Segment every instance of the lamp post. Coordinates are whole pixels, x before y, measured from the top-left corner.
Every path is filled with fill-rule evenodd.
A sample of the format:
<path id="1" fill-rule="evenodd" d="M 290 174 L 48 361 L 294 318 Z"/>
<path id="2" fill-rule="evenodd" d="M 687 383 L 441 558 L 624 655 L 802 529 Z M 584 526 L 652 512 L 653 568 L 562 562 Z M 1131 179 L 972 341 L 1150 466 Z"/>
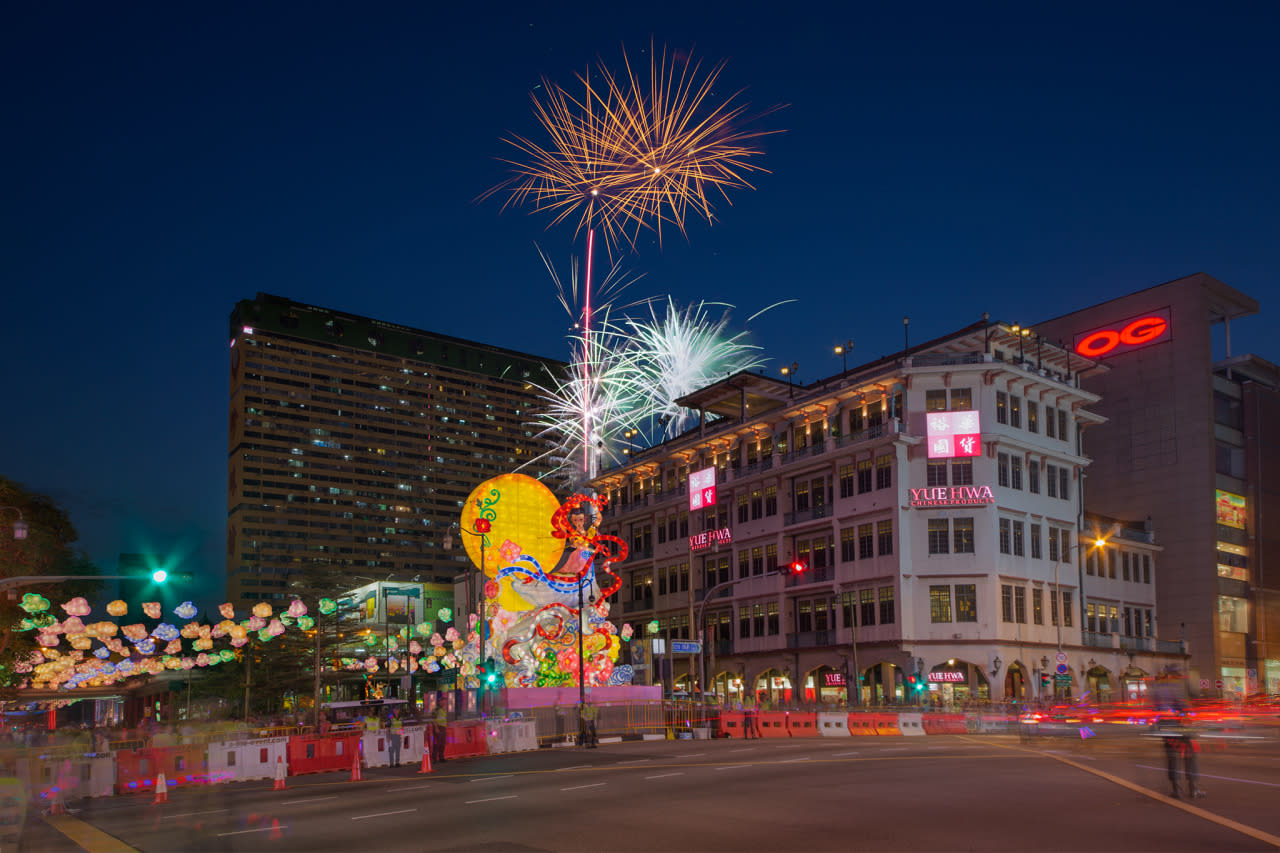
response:
<path id="1" fill-rule="evenodd" d="M 1019 364 L 1024 363 L 1024 342 L 1026 337 L 1030 334 L 1030 330 L 1018 324 L 1015 324 L 1009 328 L 1013 334 L 1018 337 L 1019 343 Z"/>
<path id="2" fill-rule="evenodd" d="M 23 540 L 27 538 L 29 527 L 25 521 L 21 510 L 17 507 L 10 506 L 0 507 L 0 512 L 7 510 L 12 510 L 18 513 L 18 520 L 13 523 L 13 538 L 16 540 Z"/>
<path id="3" fill-rule="evenodd" d="M 474 530 L 466 530 L 457 521 L 446 531 L 442 540 L 442 545 L 445 551 L 452 551 L 453 541 L 450 530 L 454 528 L 469 535 L 479 537 L 480 554 L 478 602 L 473 602 L 471 588 L 471 575 L 468 571 L 467 606 L 476 603 L 479 634 L 479 657 L 482 662 L 487 659 L 485 628 L 486 622 L 483 605 L 485 578 L 485 556 L 487 536 L 488 519 L 478 517 L 473 524 Z M 482 702 L 485 695 L 484 685 L 480 685 L 480 697 Z M 485 529 L 480 528 L 483 521 Z M 477 507 L 481 503 L 477 499 Z"/>
<path id="4" fill-rule="evenodd" d="M 781 373 L 788 377 L 789 397 L 794 397 L 793 379 L 795 371 L 798 370 L 798 362 L 793 362 L 790 367 L 784 365 L 781 369 Z"/>
<path id="5" fill-rule="evenodd" d="M 834 348 L 834 353 L 841 356 L 842 360 L 842 373 L 847 372 L 847 356 L 854 346 L 852 340 L 848 340 L 844 345 L 836 345 Z"/>

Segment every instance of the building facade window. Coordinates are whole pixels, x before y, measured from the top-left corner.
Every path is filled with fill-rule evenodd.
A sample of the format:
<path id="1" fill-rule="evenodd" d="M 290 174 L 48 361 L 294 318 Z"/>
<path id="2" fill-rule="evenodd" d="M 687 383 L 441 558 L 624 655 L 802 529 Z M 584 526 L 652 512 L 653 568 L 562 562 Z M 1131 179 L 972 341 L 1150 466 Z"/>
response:
<path id="1" fill-rule="evenodd" d="M 956 622 L 977 623 L 977 600 L 975 584 L 956 584 L 955 591 Z"/>
<path id="2" fill-rule="evenodd" d="M 951 471 L 952 485 L 972 485 L 974 481 L 973 478 L 973 465 L 972 460 L 968 459 L 951 461 Z"/>
<path id="3" fill-rule="evenodd" d="M 851 464 L 840 465 L 839 474 L 840 498 L 847 498 L 854 495 L 854 487 L 855 479 L 854 466 Z"/>
<path id="4" fill-rule="evenodd" d="M 1012 540 L 1011 523 L 1010 519 L 1002 518 L 999 521 L 999 545 L 1000 553 L 1005 554 L 1011 554 L 1012 550 Z"/>
<path id="5" fill-rule="evenodd" d="M 950 532 L 948 519 L 936 519 L 930 518 L 928 522 L 928 553 L 932 555 L 949 554 L 949 544 Z"/>
<path id="6" fill-rule="evenodd" d="M 948 464 L 947 460 L 928 460 L 926 467 L 926 485 L 930 487 L 948 486 Z"/>
<path id="7" fill-rule="evenodd" d="M 893 524 L 892 520 L 885 520 L 877 523 L 878 555 L 883 556 L 892 555 L 893 551 Z"/>
<path id="8" fill-rule="evenodd" d="M 1010 487 L 1009 455 L 1006 453 L 998 453 L 997 461 L 998 485 L 1002 487 Z"/>
<path id="9" fill-rule="evenodd" d="M 856 530 L 852 527 L 841 528 L 840 534 L 841 540 L 841 558 L 842 562 L 854 562 L 856 555 Z"/>
<path id="10" fill-rule="evenodd" d="M 1002 621 L 1006 623 L 1013 623 L 1013 589 L 1012 585 L 1006 584 L 1002 584 L 1001 589 L 1001 607 Z"/>
<path id="11" fill-rule="evenodd" d="M 950 392 L 951 404 L 952 411 L 963 411 L 972 410 L 973 406 L 972 401 L 972 393 L 971 388 L 966 387 L 962 388 L 952 388 Z"/>
<path id="12" fill-rule="evenodd" d="M 1032 588 L 1032 618 L 1033 624 L 1039 625 L 1043 625 L 1043 590 L 1039 588 Z"/>
<path id="13" fill-rule="evenodd" d="M 1016 428 L 1021 428 L 1021 398 L 1015 395 L 1010 397 L 1010 410 L 1009 425 Z"/>
<path id="14" fill-rule="evenodd" d="M 874 557 L 874 544 L 873 527 L 871 523 L 858 525 L 859 555 L 859 559 L 869 559 Z"/>
<path id="15" fill-rule="evenodd" d="M 1026 609 L 1026 588 L 1017 585 L 1014 589 L 1015 619 L 1018 624 L 1025 624 L 1027 620 Z"/>
<path id="16" fill-rule="evenodd" d="M 953 537 L 953 549 L 955 553 L 975 553 L 974 520 L 971 516 L 952 519 Z"/>
<path id="17" fill-rule="evenodd" d="M 860 495 L 872 491 L 872 479 L 873 463 L 871 459 L 864 459 L 857 462 L 857 490 Z"/>
<path id="18" fill-rule="evenodd" d="M 892 488 L 892 457 L 888 455 L 881 455 L 876 458 L 876 490 Z"/>
<path id="19" fill-rule="evenodd" d="M 926 412 L 938 412 L 947 410 L 947 389 L 926 390 L 925 408 Z"/>
<path id="20" fill-rule="evenodd" d="M 1011 488 L 1018 490 L 1023 488 L 1023 480 L 1022 476 L 1023 470 L 1023 461 L 1021 457 L 1014 454 L 1011 458 L 1010 483 Z"/>
<path id="21" fill-rule="evenodd" d="M 1012 526 L 1013 540 L 1012 544 L 1013 548 L 1013 556 L 1021 557 L 1025 556 L 1024 533 L 1024 522 L 1020 521 L 1013 521 Z"/>
<path id="22" fill-rule="evenodd" d="M 1071 591 L 1064 590 L 1062 593 L 1063 606 L 1062 617 L 1064 627 L 1073 627 L 1073 615 L 1072 605 L 1073 595 Z"/>
<path id="23" fill-rule="evenodd" d="M 996 391 L 996 417 L 997 423 L 1004 424 L 1008 424 L 1008 395 L 1006 392 Z"/>
<path id="24" fill-rule="evenodd" d="M 946 585 L 931 585 L 929 589 L 930 615 L 932 623 L 948 623 L 952 622 L 951 601 L 951 587 Z"/>
<path id="25" fill-rule="evenodd" d="M 895 602 L 894 587 L 880 587 L 878 591 L 879 596 L 879 616 L 881 625 L 895 624 Z"/>
<path id="26" fill-rule="evenodd" d="M 1034 494 L 1040 494 L 1040 473 L 1038 460 L 1031 460 L 1027 466 L 1028 482 L 1028 491 Z"/>
<path id="27" fill-rule="evenodd" d="M 1030 433 L 1039 433 L 1038 403 L 1034 401 L 1028 400 L 1026 404 L 1027 406 L 1027 428 Z"/>
<path id="28" fill-rule="evenodd" d="M 876 624 L 875 619 L 876 603 L 874 589 L 867 588 L 859 591 L 860 614 L 861 626 L 871 626 Z"/>
<path id="29" fill-rule="evenodd" d="M 765 516 L 770 517 L 777 515 L 778 511 L 777 494 L 777 489 L 776 485 L 769 485 L 765 487 Z"/>
<path id="30" fill-rule="evenodd" d="M 1032 559 L 1042 559 L 1041 536 L 1041 525 L 1032 523 L 1029 527 L 1030 549 Z"/>

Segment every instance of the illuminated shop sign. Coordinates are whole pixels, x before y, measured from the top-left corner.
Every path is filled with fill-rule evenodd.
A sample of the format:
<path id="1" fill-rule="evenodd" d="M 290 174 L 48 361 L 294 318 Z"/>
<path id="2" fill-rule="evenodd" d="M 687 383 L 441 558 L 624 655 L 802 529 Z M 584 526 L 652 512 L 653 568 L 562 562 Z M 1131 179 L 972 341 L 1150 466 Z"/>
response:
<path id="1" fill-rule="evenodd" d="M 1170 309 L 1162 308 L 1145 314 L 1132 317 L 1078 334 L 1074 337 L 1074 350 L 1087 358 L 1095 359 L 1123 353 L 1166 340 L 1170 337 L 1171 329 Z"/>
<path id="2" fill-rule="evenodd" d="M 991 486 L 954 486 L 950 487 L 909 488 L 911 507 L 920 507 L 978 506 L 994 503 L 994 496 Z"/>
<path id="3" fill-rule="evenodd" d="M 846 680 L 843 673 L 835 672 L 825 672 L 823 675 L 823 686 L 828 687 L 842 687 L 846 686 Z"/>
<path id="4" fill-rule="evenodd" d="M 716 468 L 710 467 L 689 474 L 688 483 L 689 509 L 692 511 L 716 505 Z"/>
<path id="5" fill-rule="evenodd" d="M 1226 526 L 1242 530 L 1246 528 L 1247 510 L 1247 501 L 1245 497 L 1218 489 L 1216 493 L 1216 510 L 1217 522 Z"/>
<path id="6" fill-rule="evenodd" d="M 927 678 L 929 682 L 959 683 L 965 683 L 967 680 L 964 672 L 957 671 L 936 671 L 928 673 Z"/>
<path id="7" fill-rule="evenodd" d="M 980 455 L 981 447 L 979 412 L 975 411 L 949 411 L 945 412 L 929 412 L 926 417 L 926 425 L 928 458 L 974 457 Z"/>
<path id="8" fill-rule="evenodd" d="M 689 546 L 691 551 L 703 550 L 717 544 L 728 544 L 732 542 L 732 533 L 730 528 L 721 528 L 714 530 L 706 531 L 689 537 Z"/>

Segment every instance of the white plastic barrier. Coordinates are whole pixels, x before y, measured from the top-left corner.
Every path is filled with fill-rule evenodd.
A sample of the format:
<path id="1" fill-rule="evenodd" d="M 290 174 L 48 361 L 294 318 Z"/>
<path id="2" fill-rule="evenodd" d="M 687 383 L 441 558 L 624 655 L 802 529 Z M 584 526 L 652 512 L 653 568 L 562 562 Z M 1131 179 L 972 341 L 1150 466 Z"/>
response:
<path id="1" fill-rule="evenodd" d="M 388 766 L 390 762 L 387 742 L 391 735 L 387 729 L 381 728 L 375 731 L 367 731 L 362 734 L 362 743 L 363 765 L 367 767 L 381 767 Z"/>
<path id="2" fill-rule="evenodd" d="M 926 733 L 923 727 L 923 714 L 914 712 L 899 713 L 898 725 L 902 736 L 924 736 Z"/>
<path id="3" fill-rule="evenodd" d="M 841 713 L 819 712 L 817 716 L 817 726 L 819 733 L 822 737 L 849 737 L 848 722 L 848 713 Z"/>
<path id="4" fill-rule="evenodd" d="M 426 729 L 425 725 L 405 726 L 403 729 L 400 761 L 405 764 L 415 764 L 420 763 L 426 747 Z"/>
<path id="5" fill-rule="evenodd" d="M 288 760 L 287 751 L 288 737 L 210 742 L 207 748 L 208 773 L 211 782 L 218 783 L 274 778 L 277 759 L 282 759 L 287 768 Z"/>
<path id="6" fill-rule="evenodd" d="M 113 794 L 116 777 L 115 758 L 109 753 L 97 754 L 57 755 L 52 754 L 35 756 L 17 761 L 16 773 L 18 777 L 29 780 L 33 796 L 44 798 L 56 788 L 64 802 L 73 798 L 109 796 Z"/>
<path id="7" fill-rule="evenodd" d="M 485 732 L 488 752 L 492 754 L 534 750 L 538 749 L 536 720 L 531 719 L 520 719 L 511 721 L 493 722 L 488 725 Z"/>

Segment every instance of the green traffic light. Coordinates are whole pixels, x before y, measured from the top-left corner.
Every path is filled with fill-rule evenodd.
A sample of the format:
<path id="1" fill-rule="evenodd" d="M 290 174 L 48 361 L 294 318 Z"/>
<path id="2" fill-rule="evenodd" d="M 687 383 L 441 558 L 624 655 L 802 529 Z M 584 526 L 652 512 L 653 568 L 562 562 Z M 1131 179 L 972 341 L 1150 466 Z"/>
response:
<path id="1" fill-rule="evenodd" d="M 165 582 L 168 578 L 168 574 L 166 570 L 162 569 L 159 569 L 153 572 L 152 577 L 153 582 L 160 584 Z"/>

